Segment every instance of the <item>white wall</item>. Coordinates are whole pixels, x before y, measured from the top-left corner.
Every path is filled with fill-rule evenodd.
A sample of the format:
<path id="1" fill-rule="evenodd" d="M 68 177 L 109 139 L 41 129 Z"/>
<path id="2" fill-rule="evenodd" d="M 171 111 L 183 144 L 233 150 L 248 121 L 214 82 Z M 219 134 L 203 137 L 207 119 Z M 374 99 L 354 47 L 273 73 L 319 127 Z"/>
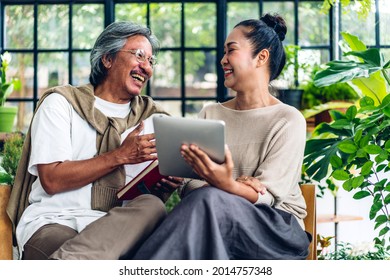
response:
<path id="1" fill-rule="evenodd" d="M 339 215 L 353 215 L 362 217 L 362 220 L 340 222 L 338 225 L 337 241 L 350 242 L 348 243 L 355 244 L 372 242 L 375 237 L 377 237 L 381 228 L 374 230 L 375 221 L 369 219 L 369 214 L 372 203 L 372 197 L 370 196 L 359 200 L 353 199 L 353 195 L 356 193 L 356 189 L 349 192 L 345 191 L 340 184 L 337 196 L 337 211 Z M 323 198 L 317 198 L 317 218 L 322 214 L 332 214 L 334 210 L 334 198 L 330 191 L 326 190 Z M 326 237 L 335 235 L 334 224 L 332 223 L 317 223 L 317 233 Z M 388 177 L 390 174 L 381 173 L 377 174 L 378 178 L 372 178 L 371 182 L 377 182 Z M 334 249 L 334 244 L 332 241 L 332 249 Z"/>
<path id="2" fill-rule="evenodd" d="M 372 242 L 375 237 L 377 237 L 380 230 L 374 230 L 374 221 L 369 219 L 369 213 L 372 203 L 372 197 L 370 196 L 359 200 L 353 199 L 353 195 L 357 192 L 354 190 L 347 192 L 340 186 L 337 196 L 337 211 L 339 215 L 351 215 L 363 217 L 363 220 L 339 222 L 338 227 L 337 241 L 348 242 L 354 244 Z M 323 198 L 317 198 L 317 217 L 323 214 L 332 214 L 334 210 L 334 198 L 330 191 L 326 190 Z M 317 233 L 323 236 L 335 236 L 334 223 L 317 223 Z M 386 178 L 386 174 L 378 174 L 379 181 Z M 377 179 L 373 179 L 374 183 L 378 181 Z M 332 250 L 334 245 L 332 241 Z"/>
<path id="3" fill-rule="evenodd" d="M 338 241 L 349 242 L 353 244 L 363 242 L 369 242 L 373 240 L 373 238 L 377 236 L 377 232 L 374 229 L 374 222 L 369 219 L 369 212 L 372 202 L 372 197 L 367 197 L 360 200 L 356 200 L 352 198 L 354 191 L 348 192 L 341 188 L 338 192 L 337 199 L 337 211 L 339 215 L 348 215 L 359 216 L 363 218 L 363 220 L 353 221 L 343 221 L 338 224 L 338 233 L 337 237 Z M 317 198 L 317 215 L 326 214 L 332 214 L 334 210 L 334 197 L 327 189 L 323 198 Z M 319 223 L 317 226 L 317 232 L 323 236 L 334 236 L 334 229 L 335 231 L 334 223 Z"/>

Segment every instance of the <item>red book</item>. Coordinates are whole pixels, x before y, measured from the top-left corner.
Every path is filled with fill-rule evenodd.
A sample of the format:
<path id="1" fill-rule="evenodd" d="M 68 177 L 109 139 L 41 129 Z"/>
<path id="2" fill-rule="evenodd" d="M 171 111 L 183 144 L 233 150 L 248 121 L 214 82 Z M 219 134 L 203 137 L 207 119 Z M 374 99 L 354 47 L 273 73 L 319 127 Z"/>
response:
<path id="1" fill-rule="evenodd" d="M 153 188 L 152 187 L 163 178 L 165 178 L 168 176 L 160 175 L 158 165 L 158 160 L 154 160 L 134 178 L 127 184 L 123 187 L 118 190 L 117 195 L 118 199 L 123 200 L 130 200 L 142 194 L 152 194 L 160 197 L 161 193 Z"/>

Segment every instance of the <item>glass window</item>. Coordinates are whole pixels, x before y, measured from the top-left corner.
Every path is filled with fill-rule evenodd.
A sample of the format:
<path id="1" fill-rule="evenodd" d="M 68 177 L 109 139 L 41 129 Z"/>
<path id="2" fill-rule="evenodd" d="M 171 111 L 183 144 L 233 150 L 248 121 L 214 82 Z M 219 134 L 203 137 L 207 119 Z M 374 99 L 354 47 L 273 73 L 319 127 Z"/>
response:
<path id="1" fill-rule="evenodd" d="M 181 15 L 182 5 L 177 3 L 166 3 L 164 4 L 151 4 L 151 28 L 153 32 L 161 43 L 161 47 L 167 48 L 170 47 L 179 47 L 181 44 Z"/>
<path id="2" fill-rule="evenodd" d="M 72 84 L 75 85 L 80 85 L 84 84 L 89 83 L 90 66 L 90 62 L 89 60 L 90 56 L 90 52 L 74 52 L 72 55 Z"/>
<path id="3" fill-rule="evenodd" d="M 190 3 L 185 5 L 185 47 L 216 47 L 216 5 L 213 3 Z"/>
<path id="4" fill-rule="evenodd" d="M 33 102 L 28 102 L 22 101 L 24 102 L 8 102 L 10 106 L 17 106 L 18 108 L 15 127 L 14 126 L 15 131 L 27 132 L 27 130 L 28 130 L 33 113 Z"/>
<path id="5" fill-rule="evenodd" d="M 176 51 L 165 51 L 159 53 L 158 58 L 158 63 L 155 67 L 154 73 L 152 77 L 151 84 L 151 96 L 156 97 L 181 97 L 181 57 L 180 52 Z"/>
<path id="6" fill-rule="evenodd" d="M 14 90 L 12 94 L 11 94 L 9 98 L 19 98 L 32 97 L 33 81 L 34 76 L 33 67 L 33 55 L 28 53 L 11 53 L 12 60 L 7 70 L 7 79 L 16 78 L 21 81 L 21 89 L 18 91 Z"/>
<path id="7" fill-rule="evenodd" d="M 141 4 L 135 3 L 137 4 L 116 4 L 115 7 L 115 20 L 118 21 L 132 21 L 137 23 L 140 24 L 146 25 L 147 23 L 147 4 Z"/>
<path id="8" fill-rule="evenodd" d="M 215 66 L 216 64 L 216 52 L 195 51 L 191 51 L 185 53 L 185 62 L 186 72 L 185 76 L 186 88 L 186 97 L 212 97 L 216 96 L 217 78 Z"/>
<path id="9" fill-rule="evenodd" d="M 104 27 L 103 20 L 104 20 L 103 11 L 103 5 L 85 5 L 77 4 L 73 6 L 72 31 L 72 44 L 73 48 L 84 49 L 91 49 L 99 34 L 103 31 Z"/>
<path id="10" fill-rule="evenodd" d="M 17 78 L 21 81 L 21 86 L 20 90 L 14 90 L 12 94 L 8 97 L 7 102 L 10 106 L 18 106 L 18 111 L 16 125 L 14 128 L 17 131 L 27 131 L 30 122 L 33 104 L 33 102 L 25 102 L 27 101 L 19 102 L 11 102 L 12 98 L 25 99 L 33 99 L 34 78 L 33 53 L 14 53 L 10 52 L 12 59 L 11 63 L 8 69 L 8 78 Z"/>
<path id="11" fill-rule="evenodd" d="M 4 24 L 5 28 L 5 36 L 4 47 L 14 49 L 32 49 L 34 45 L 34 7 L 31 5 L 12 5 L 8 6 L 5 6 L 5 20 Z"/>
<path id="12" fill-rule="evenodd" d="M 264 2 L 263 11 L 264 15 L 265 13 L 269 13 L 273 14 L 276 13 L 281 15 L 286 21 L 287 28 L 287 32 L 285 40 L 282 42 L 285 44 L 294 44 L 295 42 L 294 34 L 295 26 L 294 3 L 294 1 L 276 1 L 274 2 Z"/>
<path id="13" fill-rule="evenodd" d="M 340 27 L 341 31 L 345 31 L 350 33 L 360 38 L 365 44 L 370 45 L 375 45 L 375 7 L 373 7 L 367 18 L 363 18 L 358 16 L 357 10 L 358 6 L 355 5 L 361 5 L 357 3 L 350 9 L 342 9 L 341 22 Z"/>
<path id="14" fill-rule="evenodd" d="M 226 26 L 227 30 L 223 30 L 223 34 L 228 33 L 241 20 L 260 17 L 260 13 L 278 13 L 286 19 L 288 30 L 284 45 L 298 44 L 301 48 L 298 57 L 299 63 L 312 64 L 316 63 L 323 64 L 329 61 L 332 48 L 330 44 L 330 15 L 319 12 L 323 0 L 258 0 L 228 0 L 224 2 L 216 0 L 195 1 L 191 0 L 147 1 L 119 0 L 78 1 L 60 0 L 52 1 L 44 0 L 24 1 L 1 1 L 4 15 L 0 20 L 3 36 L 0 40 L 0 51 L 11 51 L 14 62 L 10 68 L 10 75 L 22 80 L 22 89 L 12 94 L 8 101 L 17 104 L 21 108 L 18 119 L 18 128 L 27 127 L 29 123 L 29 118 L 42 92 L 50 86 L 70 83 L 80 85 L 89 82 L 90 67 L 89 60 L 90 51 L 97 37 L 111 18 L 117 21 L 132 21 L 149 27 L 160 41 L 161 49 L 152 79 L 142 94 L 149 94 L 172 114 L 194 117 L 206 102 L 224 101 L 228 97 L 235 96 L 234 92 L 225 89 L 221 82 L 218 88 L 218 79 L 224 79 L 219 67 L 225 38 L 217 37 L 220 26 Z M 342 9 L 340 29 L 358 36 L 366 44 L 380 48 L 387 59 L 390 60 L 390 0 L 377 0 L 378 12 L 374 7 L 367 20 L 357 17 L 357 6 L 353 5 Z M 298 82 L 303 84 L 309 76 L 309 71 L 299 71 Z M 220 4 L 226 4 L 226 14 L 218 14 Z M 379 19 L 379 32 L 377 33 L 375 18 Z M 115 9 L 106 9 L 106 5 L 112 5 Z M 358 1 L 351 1 L 352 4 L 358 5 Z M 298 37 L 294 38 L 297 30 Z"/>
<path id="15" fill-rule="evenodd" d="M 168 112 L 173 116 L 180 117 L 182 116 L 182 111 L 181 106 L 182 108 L 182 102 L 179 100 L 157 100 L 157 104 L 158 103 Z"/>
<path id="16" fill-rule="evenodd" d="M 385 49 L 381 49 L 381 53 L 382 53 L 384 57 L 386 62 L 390 60 L 390 48 L 385 48 L 387 49 L 383 48 Z"/>
<path id="17" fill-rule="evenodd" d="M 43 49 L 61 49 L 68 48 L 69 44 L 69 5 L 38 5 L 38 48 Z"/>
<path id="18" fill-rule="evenodd" d="M 383 45 L 390 45 L 390 1 L 386 0 L 379 0 L 378 6 L 380 22 L 380 44 Z"/>
<path id="19" fill-rule="evenodd" d="M 49 88 L 55 86 L 60 85 L 64 85 L 69 83 L 68 74 L 68 54 L 64 52 L 56 52 L 52 53 L 40 53 L 38 56 L 38 88 L 40 93 L 42 93 Z"/>
<path id="20" fill-rule="evenodd" d="M 205 105 L 206 104 L 210 102 L 211 101 L 203 101 L 188 100 L 185 104 L 185 112 L 186 117 L 191 118 L 197 118 L 198 114 L 200 111 Z M 213 100 L 212 102 L 214 102 Z"/>
<path id="21" fill-rule="evenodd" d="M 322 45 L 329 44 L 329 23 L 328 19 L 329 15 L 320 12 L 321 8 L 321 2 L 304 2 L 299 4 L 299 45 L 301 46 Z"/>
<path id="22" fill-rule="evenodd" d="M 301 49 L 298 53 L 298 60 L 300 65 L 305 65 L 304 68 L 306 69 L 300 69 L 298 73 L 298 81 L 300 85 L 304 85 L 308 82 L 312 80 L 313 71 L 317 68 L 316 67 L 329 61 L 329 51 L 327 50 L 311 49 Z"/>
<path id="23" fill-rule="evenodd" d="M 244 20 L 253 18 L 254 19 L 258 19 L 260 18 L 259 13 L 259 4 L 256 2 L 229 2 L 227 8 L 227 33 L 228 33 L 233 29 L 236 24 Z"/>

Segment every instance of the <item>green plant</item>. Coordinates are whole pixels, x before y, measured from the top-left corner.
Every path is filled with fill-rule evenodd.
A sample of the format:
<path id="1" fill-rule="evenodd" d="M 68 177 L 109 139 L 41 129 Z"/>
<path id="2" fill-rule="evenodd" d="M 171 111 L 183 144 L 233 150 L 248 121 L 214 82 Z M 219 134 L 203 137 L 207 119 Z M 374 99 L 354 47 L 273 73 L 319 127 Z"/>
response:
<path id="1" fill-rule="evenodd" d="M 302 98 L 302 113 L 306 119 L 317 115 L 323 112 L 331 110 L 345 110 L 351 106 L 355 102 L 359 99 L 359 95 L 357 93 L 352 87 L 345 83 L 338 83 L 323 87 L 316 87 L 313 80 L 305 86 Z"/>
<path id="2" fill-rule="evenodd" d="M 167 212 L 168 212 L 172 211 L 175 206 L 180 202 L 180 198 L 177 192 L 178 191 L 174 191 L 169 198 L 166 203 L 166 208 Z"/>
<path id="3" fill-rule="evenodd" d="M 327 68 L 317 73 L 315 77 L 315 85 L 320 86 L 343 82 L 349 82 L 359 90 L 362 97 L 357 104 L 349 107 L 345 114 L 337 111 L 330 111 L 334 122 L 321 124 L 314 130 L 312 139 L 307 139 L 304 162 L 306 172 L 311 179 L 319 182 L 326 178 L 331 177 L 342 182 L 342 186 L 347 192 L 354 191 L 353 199 L 373 198 L 368 218 L 375 221 L 374 230 L 380 230 L 374 242 L 385 246 L 390 228 L 389 206 L 390 202 L 390 142 L 389 138 L 390 132 L 390 95 L 386 92 L 390 84 L 390 79 L 386 71 L 390 68 L 390 60 L 386 62 L 379 49 L 368 49 L 357 37 L 343 32 L 344 38 L 352 50 L 344 53 L 344 55 L 354 59 L 343 61 L 332 61 L 327 64 Z"/>
<path id="4" fill-rule="evenodd" d="M 311 108 L 302 110 L 301 112 L 306 119 L 314 116 L 324 111 L 334 110 L 338 109 L 338 110 L 342 109 L 346 109 L 350 107 L 354 103 L 343 101 L 331 101 L 326 103 L 317 105 Z"/>
<path id="5" fill-rule="evenodd" d="M 329 248 L 331 244 L 331 240 L 335 238 L 334 236 L 328 236 L 326 237 L 319 234 L 317 234 L 317 256 L 318 260 L 324 260 L 326 255 L 330 252 L 329 249 Z"/>
<path id="6" fill-rule="evenodd" d="M 0 106 L 4 106 L 5 102 L 8 97 L 13 91 L 14 90 L 19 90 L 21 86 L 20 80 L 18 79 L 11 79 L 11 80 L 7 82 L 6 72 L 9 65 L 12 59 L 11 55 L 7 52 L 4 53 L 4 54 L 0 56 L 1 60 L 0 73 L 1 71 L 0 92 Z"/>
<path id="7" fill-rule="evenodd" d="M 390 253 L 382 244 L 366 243 L 362 243 L 353 245 L 353 244 L 346 242 L 339 242 L 337 245 L 337 250 L 335 251 L 319 255 L 319 259 L 326 260 L 390 260 Z"/>
<path id="8" fill-rule="evenodd" d="M 385 62 L 384 57 L 378 48 L 367 49 L 366 45 L 355 36 L 346 32 L 342 32 L 341 34 L 344 40 L 343 49 L 343 55 L 351 60 L 338 60 L 332 61 L 326 64 L 327 68 L 316 73 L 314 78 L 314 82 L 317 87 L 322 87 L 337 83 L 348 82 L 358 93 L 360 97 L 368 96 L 374 100 L 375 105 L 379 104 L 382 99 L 387 95 L 387 88 L 390 84 L 390 78 L 386 72 L 390 65 L 390 60 Z"/>
<path id="9" fill-rule="evenodd" d="M 304 74 L 308 75 L 312 72 L 313 66 L 307 62 L 303 62 L 299 60 L 298 54 L 301 49 L 300 46 L 289 44 L 290 45 L 285 45 L 286 63 L 278 79 L 281 83 L 280 88 L 287 88 L 292 89 L 301 88 L 299 81 L 299 77 L 301 73 L 306 73 Z"/>
<path id="10" fill-rule="evenodd" d="M 0 184 L 13 185 L 14 180 L 19 162 L 22 151 L 24 140 L 24 136 L 19 133 L 13 133 L 5 139 L 4 144 L 3 150 L 1 154 L 2 157 L 1 162 L 1 166 L 2 170 L 0 172 Z"/>
<path id="11" fill-rule="evenodd" d="M 317 182 L 310 178 L 306 171 L 307 166 L 303 165 L 302 167 L 301 178 L 299 182 L 299 184 L 312 184 L 316 185 L 318 191 L 316 191 L 316 197 L 320 198 L 324 197 L 325 193 L 327 189 L 330 191 L 333 196 L 336 196 L 339 188 L 334 182 L 331 178 L 326 179 L 325 182 Z"/>
<path id="12" fill-rule="evenodd" d="M 358 4 L 358 8 L 357 12 L 360 17 L 365 18 L 367 17 L 373 5 L 374 0 L 358 0 L 360 1 L 355 0 L 351 1 L 352 0 L 340 0 L 341 6 L 349 10 L 352 8 L 348 7 L 353 3 L 354 4 Z M 336 4 L 336 0 L 325 0 L 323 1 L 322 10 L 324 12 L 328 12 L 330 8 Z"/>
<path id="13" fill-rule="evenodd" d="M 317 87 L 314 83 L 314 81 L 312 81 L 305 85 L 303 94 L 302 99 L 302 109 L 308 109 L 323 104 L 333 101 L 343 101 L 354 102 L 359 99 L 359 95 L 357 93 L 352 87 L 345 83 L 338 83 L 327 86 L 321 87 Z"/>

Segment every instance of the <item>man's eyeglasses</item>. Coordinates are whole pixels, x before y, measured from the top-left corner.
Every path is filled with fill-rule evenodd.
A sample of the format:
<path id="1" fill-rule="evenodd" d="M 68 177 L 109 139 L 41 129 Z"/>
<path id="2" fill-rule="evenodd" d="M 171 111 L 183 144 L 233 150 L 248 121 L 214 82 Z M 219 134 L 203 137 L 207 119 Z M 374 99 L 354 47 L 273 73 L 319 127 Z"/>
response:
<path id="1" fill-rule="evenodd" d="M 131 49 L 127 50 L 121 50 L 118 52 L 128 52 L 135 55 L 136 59 L 139 63 L 142 63 L 146 61 L 147 59 L 152 69 L 157 63 L 157 57 L 153 55 L 151 57 L 147 58 L 144 50 L 142 49 Z"/>

